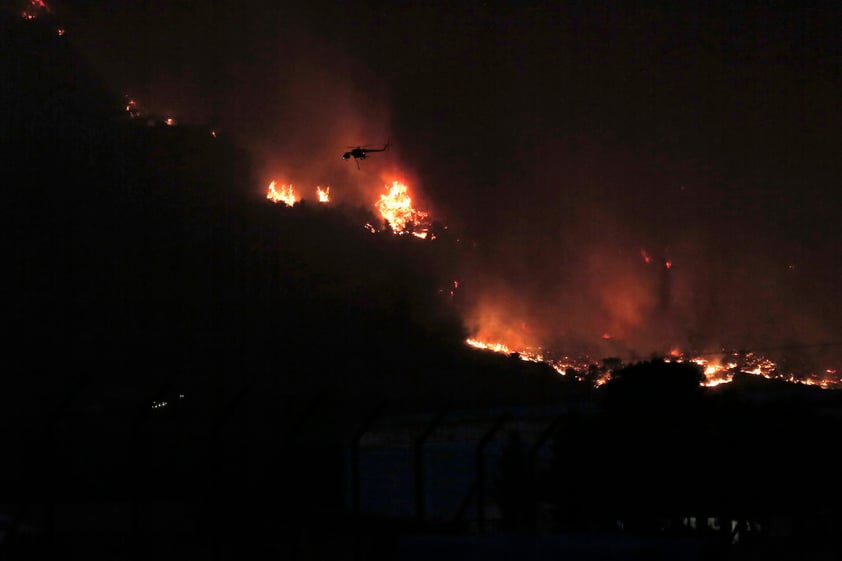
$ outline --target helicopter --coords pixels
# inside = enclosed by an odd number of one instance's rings
[[[342,159],[347,160],[354,158],[356,163],[359,170],[359,160],[366,159],[369,152],[381,152],[385,151],[390,147],[388,142],[381,148],[370,148],[366,146],[359,146],[353,147],[349,146],[350,150],[342,154]]]

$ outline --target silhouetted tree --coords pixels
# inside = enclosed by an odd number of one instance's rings
[[[621,517],[635,517],[648,520],[674,511],[679,503],[690,500],[689,495],[701,482],[702,470],[697,470],[700,433],[704,374],[696,364],[672,363],[657,359],[629,365],[613,372],[611,379],[597,391],[604,406],[602,433],[598,437],[598,487],[595,491]]]
[[[650,361],[635,363],[614,371],[609,381],[600,389],[605,404],[610,412],[634,416],[646,416],[683,413],[687,408],[697,404],[703,394],[705,377],[701,367],[693,363],[676,363],[655,359]]]

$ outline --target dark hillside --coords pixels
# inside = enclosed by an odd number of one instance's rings
[[[446,399],[455,406],[528,401],[547,402],[564,393],[558,377],[549,367],[468,350],[458,316],[438,298],[439,282],[427,265],[437,249],[414,239],[369,233],[361,226],[372,218],[362,209],[324,208],[305,202],[290,208],[254,198],[250,161],[233,139],[214,137],[206,127],[151,125],[128,118],[120,97],[105,90],[68,41],[44,23],[3,16],[3,95],[4,151],[13,169],[3,224],[9,268],[3,284],[13,330],[8,340],[10,371],[3,396],[23,450],[55,429],[45,418],[72,432],[67,416],[78,415],[77,453],[130,469],[108,455],[131,433],[132,419],[145,419],[150,402],[183,395],[181,406],[210,424],[227,410],[248,410],[251,417],[268,419],[273,408],[298,408],[321,395],[337,396],[339,406],[322,420],[339,438],[372,408],[385,400],[398,407],[430,408]],[[108,494],[123,488],[120,478],[104,479],[93,467],[87,471],[96,492]],[[209,430],[196,420],[194,430]]]

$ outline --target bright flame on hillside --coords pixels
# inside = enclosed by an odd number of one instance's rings
[[[829,369],[820,375],[815,374],[801,377],[782,371],[777,363],[767,357],[754,353],[723,352],[721,358],[712,360],[706,357],[685,355],[676,349],[672,349],[664,361],[678,363],[691,362],[703,368],[705,379],[702,385],[706,387],[712,387],[733,381],[734,375],[738,373],[750,374],[770,379],[821,387],[825,389],[836,388],[842,386],[842,381],[835,378],[836,370]],[[562,375],[572,374],[579,380],[590,380],[596,387],[610,380],[613,369],[600,365],[588,355],[575,358],[565,357],[560,359],[546,358],[542,352],[527,349],[516,350],[500,342],[491,343],[469,338],[464,342],[475,348],[515,356],[525,361],[546,363]],[[622,368],[623,364],[618,363],[614,368]]]
[[[292,206],[299,200],[295,193],[292,185],[281,185],[279,188],[274,180],[269,183],[268,191],[266,198],[276,203],[281,201],[288,206]]]
[[[421,238],[425,238],[428,231],[428,212],[417,210],[412,206],[412,200],[408,193],[408,186],[396,180],[392,182],[392,186],[386,185],[387,193],[381,194],[376,206],[381,215],[388,223],[396,234],[410,233]]]
[[[282,202],[288,206],[292,206],[301,200],[294,190],[292,184],[283,184],[279,186],[273,179],[268,186],[266,198],[276,203]],[[317,200],[321,203],[326,203],[330,202],[330,187],[326,187],[316,186],[316,192]],[[215,136],[215,132],[211,133]]]
[[[330,187],[325,187],[317,186],[316,188],[318,200],[321,203],[326,203],[330,201],[329,191],[330,193]]]
[[[479,349],[510,355],[526,362],[545,363],[564,376],[571,374],[578,380],[583,381],[587,379],[595,386],[600,386],[610,379],[610,370],[596,368],[595,363],[590,357],[584,356],[574,358],[568,356],[552,359],[545,357],[541,350],[521,349],[515,350],[500,342],[490,343],[473,338],[469,338],[465,341],[469,346]]]

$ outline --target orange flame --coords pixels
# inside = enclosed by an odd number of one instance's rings
[[[426,237],[428,230],[428,213],[413,208],[411,198],[408,193],[408,187],[395,179],[390,187],[386,184],[387,193],[381,195],[376,204],[377,209],[396,234],[411,233],[416,236],[422,238]]]
[[[269,183],[267,196],[266,197],[273,202],[283,202],[288,206],[292,206],[299,200],[295,194],[292,185],[281,185],[279,189],[278,189],[274,180]]]
[[[326,203],[330,201],[329,193],[330,187],[321,188],[321,186],[317,186],[316,188],[318,200],[321,203]]]
[[[822,375],[797,376],[782,371],[777,363],[768,358],[756,353],[723,353],[722,358],[712,360],[704,357],[687,355],[675,348],[670,350],[669,356],[664,358],[665,362],[693,363],[702,368],[705,378],[701,385],[705,387],[712,387],[732,382],[736,373],[750,374],[761,377],[829,389],[842,387],[842,381],[835,378],[836,370],[827,368]],[[591,357],[583,356],[576,358],[566,357],[562,360],[545,358],[543,353],[513,347],[500,342],[489,343],[475,338],[469,338],[464,342],[471,347],[511,355],[516,354],[522,360],[534,362],[542,362],[549,365],[562,375],[566,375],[569,369],[579,373],[588,373],[596,362]],[[591,380],[596,387],[610,380],[612,371],[606,370]],[[623,363],[616,366],[622,369]],[[577,379],[584,378],[577,374]]]

